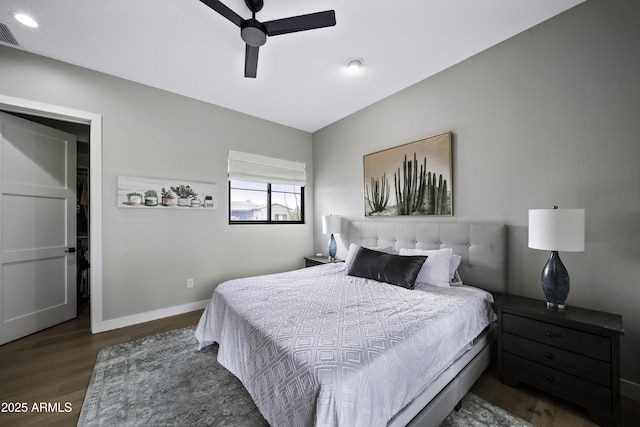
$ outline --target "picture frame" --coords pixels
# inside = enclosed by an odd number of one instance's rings
[[[447,132],[402,145],[369,154],[363,156],[364,182],[364,196],[365,216],[370,217],[401,216],[453,216],[453,208],[452,132]]]
[[[118,179],[117,196],[117,204],[118,208],[154,209],[158,210],[170,208],[181,208],[217,210],[217,184],[209,183],[168,179],[147,178],[121,175]]]

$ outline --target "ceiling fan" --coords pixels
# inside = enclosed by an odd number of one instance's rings
[[[260,22],[254,18],[256,14],[264,5],[263,0],[245,0],[245,3],[252,13],[252,18],[248,19],[243,18],[218,0],[199,0],[238,26],[241,30],[241,37],[246,42],[245,57],[245,77],[256,78],[259,47],[266,43],[267,36],[272,36],[332,26],[336,24],[334,9],[330,10],[264,22]]]

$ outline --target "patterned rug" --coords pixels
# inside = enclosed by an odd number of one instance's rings
[[[196,351],[196,341],[194,337],[194,327],[188,327],[105,348],[99,352],[78,422],[78,426],[218,426],[223,427],[268,426],[239,380],[216,362],[218,345],[209,346],[201,351]],[[441,426],[531,426],[522,420],[468,392],[463,400],[461,409],[450,414]]]
[[[439,427],[478,427],[482,426],[501,427],[531,427],[531,424],[484,400],[469,391],[463,398],[461,408],[457,411],[452,411],[442,423]]]

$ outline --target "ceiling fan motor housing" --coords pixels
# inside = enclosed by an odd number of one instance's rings
[[[256,19],[256,13],[261,10],[264,4],[262,0],[244,0],[246,5],[252,13],[252,18],[246,20],[228,7],[220,0],[199,0],[241,29],[241,37],[246,44],[245,53],[245,77],[252,78],[256,77],[259,47],[265,44],[268,36],[274,36],[332,26],[336,25],[335,11],[330,10],[268,21],[263,24]]]
[[[267,31],[264,25],[255,19],[251,18],[253,19],[248,19],[242,22],[241,27],[241,36],[245,43],[249,45],[255,47],[263,46],[266,42],[267,37],[266,33]]]

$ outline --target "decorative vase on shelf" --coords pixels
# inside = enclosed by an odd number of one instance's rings
[[[196,208],[201,206],[201,202],[200,199],[194,198],[192,199],[191,200],[190,205],[192,208]]]
[[[157,206],[158,202],[158,195],[156,191],[154,190],[148,190],[144,192],[145,206]]]
[[[143,204],[142,203],[142,194],[138,193],[129,193],[127,196],[129,206],[130,205],[134,205],[134,206]]]
[[[170,187],[171,191],[173,191],[178,197],[178,206],[190,206],[189,198],[195,199],[197,195],[191,188],[189,185],[180,185],[175,187]]]
[[[204,207],[207,208],[211,208],[215,205],[214,204],[212,196],[206,196],[204,200]]]
[[[168,190],[165,189],[167,188],[162,188],[161,193],[162,199],[162,205],[167,206],[174,206],[175,204],[175,198],[172,192]]]

